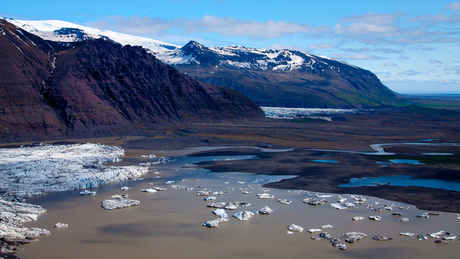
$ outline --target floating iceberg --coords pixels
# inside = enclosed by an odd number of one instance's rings
[[[22,223],[33,221],[37,220],[38,216],[46,212],[46,209],[42,208],[41,206],[24,203],[6,201],[0,198],[0,239],[4,242],[17,245],[24,244],[36,241],[41,235],[51,235],[50,231],[45,229],[24,227]],[[14,253],[14,246],[2,246],[1,253],[6,254]],[[9,256],[4,258],[10,258]]]
[[[201,191],[197,191],[197,196],[207,196],[211,195],[212,192],[208,190],[199,190]]]
[[[413,236],[416,234],[409,232],[400,232],[400,235],[405,236]]]
[[[217,209],[212,211],[213,213],[214,214],[218,216],[219,218],[212,220],[208,221],[202,225],[211,228],[215,228],[219,227],[219,224],[228,222],[230,220],[228,216],[225,211],[226,210],[221,209]]]
[[[328,224],[329,225],[324,225],[320,227],[323,229],[332,229],[336,228],[332,225]]]
[[[391,237],[387,237],[382,235],[376,235],[371,239],[379,241],[385,241],[392,240],[392,239]]]
[[[103,209],[109,210],[125,208],[133,206],[136,206],[140,204],[140,201],[127,198],[126,196],[119,195],[115,195],[111,197],[111,199],[101,201],[101,207],[105,208]]]
[[[254,214],[253,212],[247,211],[242,211],[240,212],[239,212],[233,215],[232,216],[239,220],[244,221],[246,221],[250,219]]]
[[[261,193],[256,195],[260,198],[258,199],[274,199],[274,196],[269,194],[270,193]]]
[[[309,198],[308,198],[307,198],[302,201],[305,203],[311,205],[322,205],[328,202],[328,200],[326,199]]]
[[[59,222],[55,224],[54,227],[55,228],[67,228],[68,226],[69,225],[65,223],[61,223]]]
[[[342,250],[346,250],[346,244],[343,243],[340,239],[334,238],[329,234],[326,232],[321,232],[319,235],[319,236],[328,240],[331,242],[332,246],[336,247]]]
[[[96,195],[96,191],[91,191],[85,190],[83,191],[82,191],[78,194],[83,195]]]
[[[273,210],[267,206],[266,206],[262,208],[257,212],[260,214],[269,214],[273,213]]]
[[[358,240],[360,240],[368,236],[364,233],[360,232],[348,232],[344,234],[343,233],[342,237],[345,241],[349,243],[353,243]]]
[[[369,219],[373,220],[378,221],[382,220],[382,217],[375,215],[377,216],[369,216]]]
[[[291,204],[293,202],[291,200],[283,199],[278,199],[278,202],[282,204],[287,205]]]
[[[298,232],[303,232],[304,228],[298,225],[294,224],[291,224],[287,226],[287,229],[291,231]]]
[[[158,191],[156,189],[152,188],[148,188],[146,189],[142,189],[139,191],[144,192],[151,193],[155,193]]]

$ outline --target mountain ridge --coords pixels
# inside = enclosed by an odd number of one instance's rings
[[[395,93],[382,84],[378,78],[370,71],[328,57],[312,55],[304,52],[284,49],[276,50],[258,49],[232,45],[228,47],[214,47],[208,48],[194,41],[191,41],[179,49],[156,54],[158,58],[199,80],[204,82],[232,88],[246,95],[261,106],[297,107],[310,108],[314,107],[335,108],[350,108],[373,107],[384,105],[392,105],[398,103]]]
[[[159,59],[175,67],[184,73],[200,81],[233,89],[247,96],[261,106],[299,107],[308,108],[365,108],[401,104],[394,92],[384,86],[372,72],[344,62],[327,57],[289,49],[274,50],[250,48],[234,45],[227,47],[206,47],[195,41],[191,41],[182,47],[164,43],[159,43],[154,40],[144,38],[135,40],[130,39],[130,35],[115,33],[59,21],[22,21],[12,20],[18,26],[38,35],[42,35],[46,38],[65,40],[69,42],[78,40],[83,37],[107,37],[124,45],[140,45],[147,49]],[[83,34],[84,29],[89,30],[93,34]],[[64,25],[74,29],[63,29]],[[149,40],[157,43],[146,44]],[[39,30],[47,30],[46,34]]]
[[[157,59],[145,49],[138,46],[122,45],[107,38],[103,38],[72,42],[58,42],[46,41],[3,20],[0,21],[0,142],[10,142],[40,140],[45,138],[86,137],[111,135],[126,132],[137,132],[160,125],[174,122],[196,120],[211,120],[253,118],[264,118],[263,111],[254,103],[244,96],[231,89],[205,84],[187,76]]]

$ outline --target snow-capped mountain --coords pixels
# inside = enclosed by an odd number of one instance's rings
[[[152,39],[125,34],[107,30],[98,29],[64,21],[54,20],[43,20],[31,21],[11,19],[7,19],[5,20],[19,27],[46,40],[62,42],[73,42],[91,39],[98,39],[102,37],[106,37],[123,45],[141,46],[149,50],[154,53],[177,49],[181,47],[179,46]]]
[[[217,69],[221,66],[238,68],[262,70],[283,71],[287,71],[298,70],[304,67],[315,70],[320,68],[310,54],[298,51],[287,50],[287,49],[280,50],[249,48],[242,46],[232,45],[228,47],[213,47],[207,48],[194,41],[192,41],[183,47],[175,50],[158,53],[157,57],[168,64],[175,66],[185,64],[199,64],[204,61],[212,65]]]
[[[108,38],[123,45],[142,46],[159,59],[194,78],[206,83],[232,88],[247,96],[261,106],[300,107],[308,108],[319,107],[349,108],[366,107],[372,107],[384,104],[394,105],[397,101],[393,92],[383,85],[380,81],[372,72],[325,56],[313,55],[300,51],[287,49],[277,50],[250,48],[234,45],[227,47],[206,47],[195,41],[191,41],[182,47],[155,40],[104,30],[97,29],[67,22],[54,20],[42,21],[25,21],[8,19],[7,21],[27,31],[47,40],[63,42],[74,42],[100,38]]]
[[[105,136],[133,133],[179,121],[225,119],[263,118],[264,114],[260,107],[245,96],[232,89],[206,84],[187,76],[156,58],[144,48],[138,46],[122,45],[104,37],[98,39],[76,40],[87,36],[78,29],[66,29],[74,34],[76,41],[64,43],[46,40],[0,18],[0,142],[16,142],[63,138]]]
[[[246,95],[261,106],[300,107],[310,108],[317,107],[352,108],[395,103],[395,95],[381,83],[379,79],[370,71],[336,60],[323,56],[313,55],[300,51],[284,49],[280,50],[273,50],[250,48],[234,45],[227,47],[206,47],[195,41],[191,41],[179,49],[157,53],[158,58],[197,79],[204,82],[232,88]]]

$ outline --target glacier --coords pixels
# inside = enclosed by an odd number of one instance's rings
[[[6,199],[19,200],[34,196],[42,195],[49,192],[65,191],[78,189],[95,188],[102,184],[124,181],[138,178],[148,172],[148,167],[144,166],[105,166],[106,163],[119,161],[121,156],[124,156],[124,149],[119,147],[88,143],[86,144],[56,145],[51,145],[25,146],[17,148],[0,148],[0,196]]]
[[[357,109],[344,109],[322,108],[295,108],[273,107],[261,107],[264,112],[266,117],[276,119],[294,119],[305,118],[320,119],[328,121],[332,120],[331,116],[336,115],[355,114],[360,111]]]

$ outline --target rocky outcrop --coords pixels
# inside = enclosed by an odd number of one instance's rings
[[[157,125],[180,121],[264,117],[263,111],[246,97],[234,90],[206,84],[191,78],[159,60],[141,47],[123,46],[106,38],[94,39],[69,43],[62,43],[47,41],[16,27],[4,20],[0,20],[0,98],[0,142],[14,142],[67,137],[82,137],[111,135],[148,129]]]

